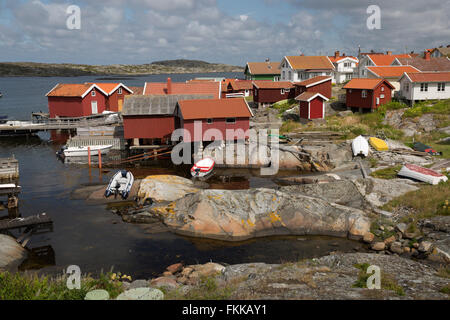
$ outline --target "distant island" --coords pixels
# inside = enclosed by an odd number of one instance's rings
[[[204,61],[179,59],[175,60],[156,61],[149,64],[133,65],[124,65],[120,64],[108,65],[93,65],[71,64],[62,63],[62,64],[43,63],[27,62],[0,62],[0,76],[40,76],[44,77],[57,76],[86,76],[93,75],[100,76],[104,75],[133,76],[153,74],[180,73],[202,73],[225,72],[243,72],[245,68],[238,66],[233,66],[224,64],[210,63]]]

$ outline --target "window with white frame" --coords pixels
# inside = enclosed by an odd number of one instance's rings
[[[118,90],[118,94],[122,94],[122,88],[119,88]]]
[[[347,80],[351,80],[352,78],[352,74],[348,73],[348,75],[347,73],[345,77],[346,79]]]
[[[382,92],[386,91],[385,90],[384,86],[382,86],[381,89]]]
[[[282,71],[282,79],[285,80],[286,79],[285,76],[285,71]]]
[[[384,99],[385,97],[384,93],[383,95],[382,93],[380,96],[380,99]]]
[[[288,79],[291,80],[292,80],[292,72],[290,71],[288,71]]]
[[[423,92],[427,92],[428,90],[428,83],[421,83],[420,87],[420,91]]]
[[[208,120],[207,118],[207,124],[213,124],[213,119],[209,118]]]
[[[441,92],[445,91],[445,83],[438,83],[438,87],[437,91],[441,91]]]
[[[404,88],[405,91],[408,92],[409,92],[409,83],[405,83]]]
[[[93,96],[96,96],[96,94],[95,90],[92,90],[91,95],[91,96],[95,97]]]
[[[367,90],[362,90],[361,94],[362,98],[367,98]]]

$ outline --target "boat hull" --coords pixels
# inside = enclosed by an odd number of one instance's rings
[[[370,145],[376,150],[379,151],[388,151],[389,149],[387,143],[383,140],[378,138],[372,137],[369,140]]]
[[[353,155],[354,157],[362,155],[365,157],[367,157],[369,153],[369,145],[367,141],[364,137],[360,136],[358,136],[358,137],[354,139],[352,143],[352,147]]]
[[[68,148],[63,151],[64,156],[67,157],[85,157],[89,155],[88,147],[71,147],[73,148]],[[90,147],[90,150],[91,156],[97,156],[100,150],[101,154],[106,154],[111,150],[112,146],[113,145],[108,145],[110,146],[94,146]]]
[[[445,176],[433,170],[414,165],[408,164],[403,166],[398,175],[404,177],[411,178],[420,181],[435,185],[439,184],[441,182],[445,182],[449,179]]]
[[[112,195],[120,195],[123,200],[127,199],[129,195],[134,182],[134,178],[133,174],[129,171],[121,170],[116,173],[111,179],[105,191],[105,197],[108,198]]]
[[[210,158],[206,158],[197,162],[191,169],[191,175],[194,177],[205,178],[203,177],[209,176],[212,172],[214,168],[215,164],[214,160]]]

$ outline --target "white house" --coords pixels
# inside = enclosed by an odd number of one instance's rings
[[[435,58],[444,57],[450,57],[450,45],[446,46],[448,47],[442,47],[436,48],[431,51],[431,57]]]
[[[395,55],[388,51],[387,54],[382,54],[378,53],[368,54],[362,55],[359,61],[357,72],[357,78],[364,78],[368,77],[368,72],[367,67],[376,66],[387,66],[392,65],[396,58],[411,58],[410,54],[399,54]]]
[[[432,72],[410,73],[405,72],[399,81],[400,83],[400,96],[405,99],[411,102],[425,100],[450,99],[450,72]]]
[[[334,56],[330,56],[328,57],[333,64],[335,68],[333,75],[333,83],[337,83],[339,84],[351,80],[356,69],[359,61],[356,57],[343,55],[344,56],[340,56],[340,52],[336,51]]]
[[[309,79],[318,76],[333,76],[334,69],[335,69],[333,64],[327,56],[285,56],[282,60],[280,64],[281,76],[281,81],[290,81],[297,82]]]

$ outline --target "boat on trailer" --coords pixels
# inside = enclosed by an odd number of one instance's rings
[[[213,170],[215,165],[215,161],[213,159],[209,158],[204,158],[194,164],[194,165],[191,169],[191,175],[195,178],[203,178],[210,175],[211,174]]]
[[[362,155],[365,157],[367,157],[369,153],[369,145],[367,141],[364,137],[360,136],[359,136],[353,140],[352,145],[353,156],[356,157],[360,155]]]
[[[69,147],[65,146],[61,148],[61,150],[57,152],[57,154],[66,157],[87,157],[89,154],[89,149],[90,151],[91,156],[97,156],[99,151],[100,151],[102,155],[107,153],[112,149],[112,145],[97,145],[95,146],[87,146]]]
[[[445,182],[449,179],[445,175],[430,169],[411,164],[405,164],[399,172],[398,175],[404,177],[411,178],[420,181],[435,185],[439,184],[441,182]]]
[[[129,171],[125,170],[120,170],[112,177],[105,191],[105,197],[107,198],[113,195],[117,196],[117,194],[121,196],[123,200],[126,200],[128,197],[134,182],[134,178],[133,174]]]

